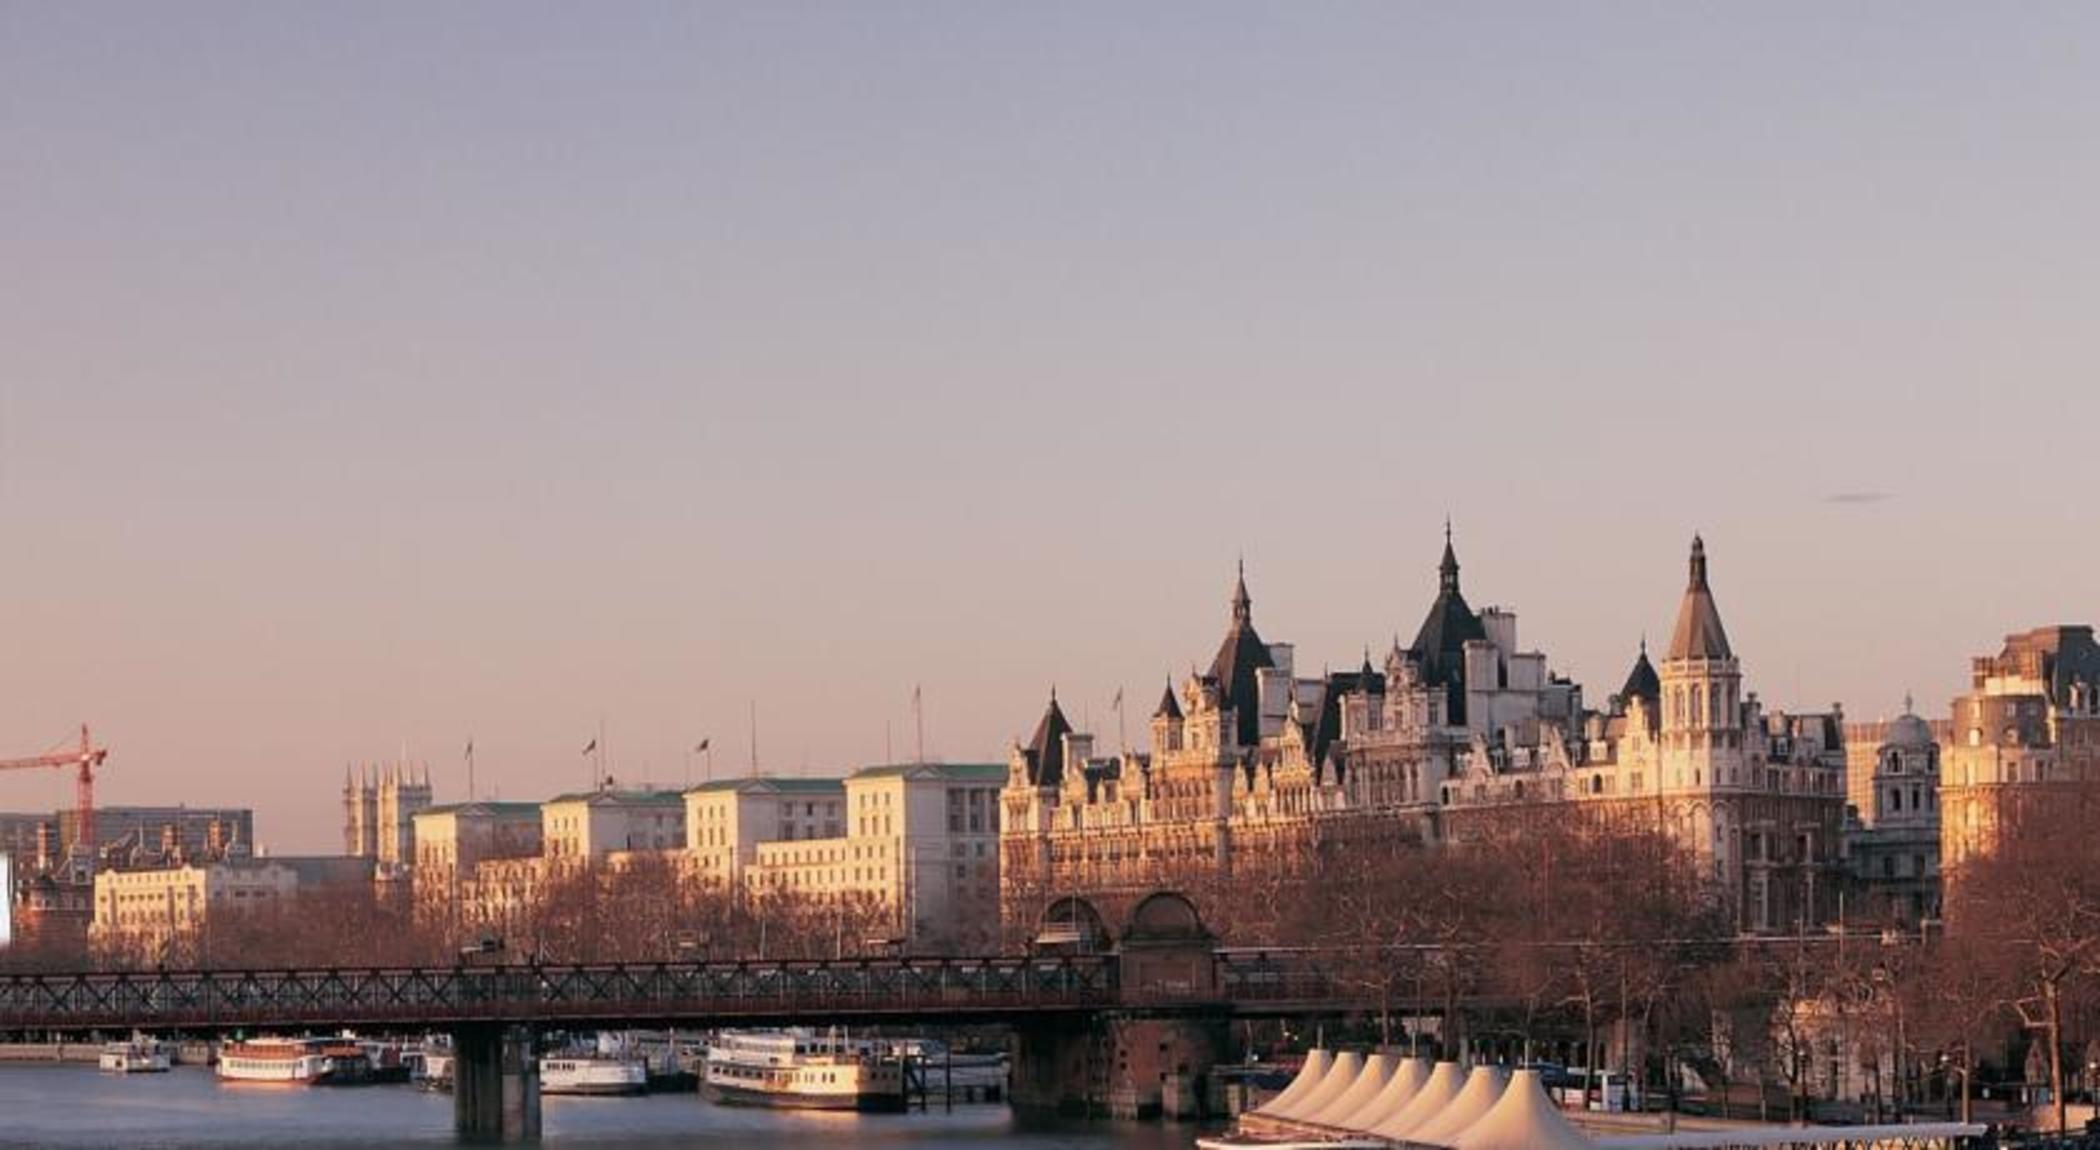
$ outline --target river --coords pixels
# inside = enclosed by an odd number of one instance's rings
[[[290,1088],[222,1084],[204,1068],[179,1068],[167,1074],[118,1076],[75,1065],[0,1065],[0,1147],[121,1148],[128,1150],[191,1150],[293,1147],[308,1150],[454,1145],[451,1097],[404,1086]],[[1188,1150],[1195,1134],[1191,1127],[1138,1123],[1022,1122],[1003,1105],[959,1106],[952,1112],[868,1115],[727,1108],[705,1103],[692,1093],[629,1098],[545,1098],[543,1145],[601,1150],[759,1150],[774,1147],[824,1146],[827,1150],[962,1150],[978,1147],[1024,1150]]]

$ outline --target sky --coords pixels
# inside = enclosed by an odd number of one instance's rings
[[[1516,609],[1522,641],[1601,698],[1619,685],[1643,635],[1666,640],[1696,530],[1746,679],[1771,705],[1891,716],[1908,690],[1935,716],[2008,631],[2096,617],[2093,440],[2100,409],[2100,8],[2076,4],[823,4],[0,4],[0,755],[36,754],[86,722],[110,748],[101,801],[253,804],[263,845],[309,851],[337,845],[344,765],[409,755],[455,800],[471,738],[481,793],[529,799],[581,784],[600,727],[616,777],[667,784],[748,765],[753,710],[761,769],[814,774],[915,754],[914,687],[930,756],[1001,762],[1051,690],[1112,748],[1121,686],[1135,736],[1167,676],[1208,661],[1223,633],[1235,561],[1245,557],[1258,628],[1312,672],[1412,636],[1430,602],[1448,514],[1472,603]],[[43,770],[0,775],[0,810],[68,804],[70,780]]]

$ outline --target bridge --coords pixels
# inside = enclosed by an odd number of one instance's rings
[[[670,1026],[1009,1024],[1018,1036],[1011,1097],[1023,1106],[1099,1105],[1110,1088],[1107,1067],[1134,1067],[1140,1081],[1155,1082],[1171,1069],[1194,1079],[1228,1052],[1227,1030],[1234,1018],[1332,1012],[1360,1005],[1328,978],[1311,952],[1273,954],[1222,950],[1185,898],[1163,892],[1140,902],[1119,939],[1092,922],[1043,952],[1021,955],[560,965],[539,963],[386,968],[68,972],[0,974],[0,1039],[76,1039],[141,1032],[203,1037],[308,1030],[451,1034],[456,1052],[455,1105],[462,1134],[528,1138],[538,1131],[537,1073],[532,1048],[537,1030]]]
[[[1097,1010],[1119,1004],[1120,974],[1113,954],[1031,957],[848,959],[834,961],[470,966],[363,969],[138,971],[0,975],[0,1035],[67,1038],[110,1032],[176,1032],[199,1037],[284,1028],[354,1028],[373,1032],[442,1030],[464,1025],[519,1024],[610,1028],[640,1025],[775,1025],[811,1021],[865,1025],[928,1018],[957,1023],[990,1022],[1020,1016]]]

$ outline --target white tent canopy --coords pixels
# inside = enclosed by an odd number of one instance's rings
[[[1683,1131],[1667,1134],[1619,1135],[1594,1142],[1598,1150],[1742,1150],[1761,1147],[1953,1147],[1961,1139],[1981,1137],[1986,1128],[1978,1124],[1933,1123],[1907,1125],[1739,1128],[1709,1131]]]
[[[1399,1114],[1421,1088],[1430,1073],[1430,1064],[1423,1059],[1411,1057],[1400,1061],[1384,1088],[1364,1107],[1337,1124],[1347,1129],[1362,1132],[1370,1131],[1382,1122]]]
[[[1453,1150],[1588,1150],[1594,1144],[1567,1120],[1546,1093],[1536,1069],[1517,1069],[1498,1102],[1452,1142]]]
[[[1455,1138],[1483,1116],[1499,1101],[1508,1083],[1508,1072],[1498,1066],[1478,1065],[1473,1068],[1463,1089],[1442,1112],[1426,1120],[1406,1135],[1409,1142],[1427,1146],[1449,1147]]]
[[[1386,1054],[1373,1054],[1365,1061],[1363,1069],[1349,1089],[1324,1108],[1306,1119],[1310,1123],[1323,1126],[1347,1128],[1347,1119],[1375,1098],[1389,1080],[1395,1065],[1395,1060]]]
[[[1312,1115],[1318,1113],[1345,1092],[1360,1074],[1363,1064],[1362,1056],[1354,1051],[1338,1053],[1319,1086],[1289,1108],[1278,1108],[1272,1115],[1294,1121],[1305,1121]]]
[[[1317,1087],[1326,1074],[1332,1062],[1332,1052],[1317,1048],[1309,1052],[1298,1073],[1283,1091],[1252,1113],[1260,1115],[1279,1116],[1286,1107],[1293,1106]]]
[[[1381,1122],[1368,1132],[1376,1136],[1403,1142],[1410,1131],[1442,1112],[1461,1090],[1464,1082],[1464,1072],[1455,1062],[1443,1061],[1436,1064],[1424,1084],[1400,1113]]]

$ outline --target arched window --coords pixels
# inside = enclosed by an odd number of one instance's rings
[[[1703,689],[1695,684],[1690,691],[1690,725],[1696,728],[1705,725]]]

